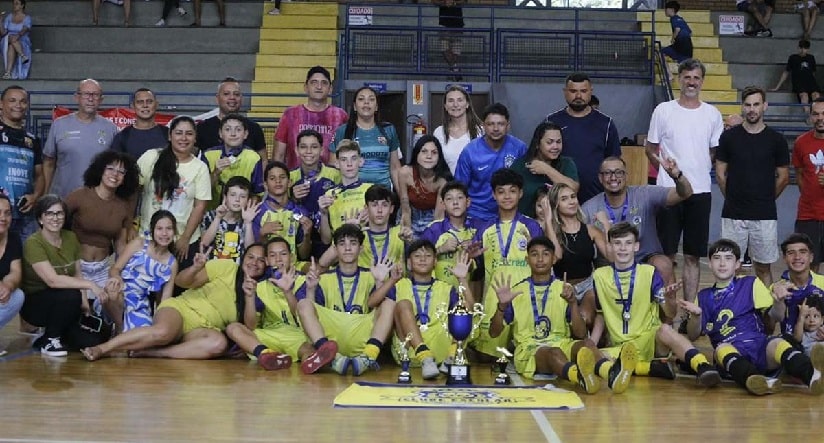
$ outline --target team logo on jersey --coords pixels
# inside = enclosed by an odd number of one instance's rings
[[[525,251],[527,248],[527,241],[525,238],[521,238],[518,242],[518,248],[523,251]]]
[[[98,134],[98,143],[101,145],[105,145],[107,144],[106,137],[106,132],[103,130],[99,130],[97,136]]]
[[[641,224],[642,220],[643,219],[639,216],[635,216],[632,220],[632,224],[638,226]]]
[[[387,143],[387,138],[382,136],[378,136],[377,139],[378,143],[382,145],[386,145]]]
[[[24,144],[25,144],[27,148],[33,148],[33,140],[31,137],[27,136],[24,139]]]
[[[515,156],[511,154],[507,154],[504,158],[504,164],[506,168],[509,168],[513,164],[515,160]]]

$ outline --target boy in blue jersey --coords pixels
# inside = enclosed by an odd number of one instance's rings
[[[293,258],[303,260],[309,258],[311,251],[311,235],[313,224],[305,209],[291,200],[289,196],[290,183],[289,171],[285,163],[277,161],[270,161],[265,171],[267,194],[252,223],[252,228],[256,239],[263,240],[276,236],[280,236],[288,240],[295,253]]]
[[[781,330],[783,337],[797,348],[802,349],[801,345],[793,337],[799,314],[799,305],[807,298],[811,296],[824,296],[824,276],[811,271],[813,260],[813,244],[810,238],[805,234],[793,233],[780,245],[783,257],[788,268],[782,275],[780,279],[774,283],[772,288],[776,301],[775,307],[772,312],[774,320],[781,322]],[[824,327],[819,332],[824,336]]]
[[[578,305],[573,286],[552,276],[552,267],[555,261],[553,241],[541,235],[529,241],[527,251],[531,275],[513,286],[511,277],[499,274],[492,286],[498,299],[498,303],[490,325],[490,336],[497,337],[506,325],[512,325],[515,345],[515,367],[518,372],[528,378],[533,378],[534,374],[558,374],[564,379],[577,384],[588,394],[595,394],[602,386],[596,375],[596,366],[615,394],[624,392],[628,386],[637,361],[637,350],[631,341],[623,345],[616,361],[612,362],[602,354],[587,336],[587,327],[581,310],[585,308]]]
[[[223,187],[230,178],[236,176],[246,177],[252,184],[252,193],[257,196],[264,191],[264,178],[263,163],[259,154],[253,150],[246,147],[243,143],[248,134],[246,117],[233,113],[223,117],[220,122],[219,135],[224,144],[208,148],[203,155],[209,167],[213,198],[208,207],[211,210],[216,208],[221,202],[220,197],[223,193]]]
[[[700,291],[697,297],[697,304],[679,299],[679,305],[691,315],[686,325],[690,340],[696,340],[702,333],[708,335],[715,350],[716,361],[729,373],[735,382],[752,394],[763,395],[781,390],[781,381],[776,378],[767,378],[764,374],[770,373],[781,367],[790,375],[807,383],[811,392],[816,395],[824,394],[824,383],[821,372],[824,368],[824,345],[813,345],[810,358],[780,337],[770,337],[767,333],[775,324],[771,321],[764,322],[769,310],[775,310],[774,300],[770,290],[755,276],[736,277],[741,253],[739,246],[731,240],[721,239],[710,246],[708,255],[710,268],[716,280],[715,286]]]
[[[665,5],[665,15],[669,17],[672,31],[671,44],[672,45],[662,48],[661,52],[675,61],[679,63],[685,60],[693,57],[693,46],[691,38],[691,29],[684,19],[678,15],[681,6],[678,1],[668,1]]]
[[[330,189],[318,199],[318,206],[321,213],[320,222],[320,236],[324,245],[330,244],[332,240],[332,233],[343,224],[348,223],[362,224],[362,221],[366,219],[366,212],[364,208],[364,197],[367,191],[372,185],[368,183],[362,183],[359,179],[359,172],[364,163],[358,143],[350,140],[341,140],[337,146],[336,156],[341,175],[341,184]]]
[[[297,153],[300,166],[290,171],[290,178],[292,185],[292,193],[294,200],[306,210],[314,226],[311,237],[312,245],[312,257],[319,258],[325,250],[321,241],[320,232],[321,213],[319,205],[319,200],[327,191],[341,184],[341,175],[339,170],[325,165],[320,161],[323,142],[323,138],[320,133],[312,129],[307,129],[300,132],[297,137]]]
[[[639,356],[635,371],[636,375],[646,375],[671,379],[676,378],[673,369],[666,361],[656,360],[656,356],[671,352],[695,372],[699,385],[710,387],[720,384],[720,375],[704,356],[686,338],[675,331],[670,324],[661,322],[661,310],[667,319],[673,319],[677,310],[675,294],[681,282],[666,286],[660,274],[652,265],[637,263],[634,258],[640,246],[638,228],[627,222],[618,222],[608,230],[608,240],[613,250],[614,264],[595,269],[593,276],[597,311],[603,318],[612,347],[602,350],[614,357],[618,355],[623,344],[631,342],[637,347]]]
[[[321,274],[314,262],[306,278],[306,283],[297,290],[297,310],[302,326],[311,341],[318,347],[331,338],[338,343],[339,352],[332,364],[332,368],[341,375],[345,375],[350,365],[354,376],[362,375],[369,368],[378,369],[377,360],[380,350],[392,329],[395,304],[394,297],[383,297],[374,290],[382,285],[392,267],[387,263],[377,264],[369,269],[358,266],[358,260],[364,239],[364,233],[357,225],[345,224],[336,230],[333,237],[339,263],[334,269]]]
[[[505,327],[501,334],[494,339],[489,336],[490,321],[498,302],[495,292],[490,289],[490,284],[498,273],[506,273],[516,282],[529,276],[530,269],[526,259],[528,242],[532,238],[543,235],[543,231],[538,222],[518,212],[519,201],[523,195],[523,178],[513,170],[506,168],[494,173],[491,179],[494,200],[497,204],[497,217],[490,219],[478,229],[474,241],[482,245],[482,254],[478,260],[479,268],[483,269],[484,289],[485,296],[483,301],[485,312],[479,336],[474,345],[476,350],[491,356],[497,355],[497,347],[506,347],[511,337],[509,326]]]
[[[337,343],[330,341],[319,343],[316,348],[309,342],[298,322],[296,312],[297,301],[293,292],[295,287],[303,284],[304,276],[296,273],[292,264],[290,246],[287,240],[281,237],[272,237],[266,244],[267,279],[257,284],[256,295],[245,299],[243,315],[243,323],[230,323],[226,329],[226,335],[236,343],[238,347],[257,358],[258,364],[267,370],[289,368],[293,359],[301,358],[301,370],[306,374],[314,373],[331,362],[337,353]]]
[[[469,216],[481,220],[488,220],[494,217],[497,211],[496,204],[490,184],[490,179],[495,172],[503,168],[509,168],[515,160],[525,155],[527,148],[524,142],[509,134],[510,125],[509,120],[509,110],[502,104],[496,103],[487,107],[483,113],[484,136],[470,141],[461,153],[456,166],[455,174],[455,180],[466,184],[468,188],[468,195],[471,202],[468,212]]]

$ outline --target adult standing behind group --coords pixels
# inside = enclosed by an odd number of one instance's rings
[[[573,159],[577,167],[580,186],[578,193],[579,200],[584,202],[603,190],[599,180],[598,172],[602,161],[608,157],[621,157],[620,141],[617,128],[612,118],[595,109],[590,105],[593,89],[589,77],[582,73],[573,73],[566,78],[563,90],[567,106],[547,116],[546,120],[554,123],[562,128],[563,144],[562,154]]]
[[[218,114],[202,121],[197,124],[197,136],[196,145],[202,152],[222,144],[220,136],[221,120],[229,113],[240,113],[243,103],[243,94],[239,83],[234,77],[226,77],[219,85],[216,96],[218,107]],[[258,123],[247,119],[247,126],[248,134],[244,141],[244,146],[257,152],[265,163],[268,158],[265,137],[262,129]]]
[[[380,184],[397,191],[398,187],[398,176],[401,167],[400,158],[400,142],[394,126],[390,123],[380,121],[379,109],[376,91],[370,87],[364,86],[355,91],[353,98],[353,106],[347,122],[336,130],[334,138],[329,147],[331,154],[336,153],[336,145],[342,140],[352,140],[358,143],[364,163],[360,170],[360,181],[366,183]]]
[[[683,245],[684,263],[683,270],[684,296],[687,301],[694,301],[697,295],[700,274],[699,257],[706,257],[709,237],[709,219],[712,199],[710,173],[713,155],[723,129],[722,114],[713,106],[700,100],[700,95],[706,69],[698,59],[688,59],[678,65],[678,77],[680,88],[679,98],[658,104],[653,113],[648,133],[646,152],[651,164],[659,168],[657,185],[671,187],[676,185],[675,180],[683,174],[692,186],[693,194],[681,203],[663,210],[659,216],[659,233],[664,253],[674,259],[683,231]],[[676,160],[680,174],[672,178],[665,169],[665,164],[659,164],[659,158],[671,158]]]
[[[799,136],[795,141],[792,153],[792,161],[800,194],[798,199],[797,214],[795,225],[795,232],[806,234],[812,242],[812,259],[811,268],[814,272],[818,272],[820,263],[824,257],[824,98],[818,98],[812,102],[810,110],[810,119],[813,125],[812,129]]]
[[[446,90],[443,107],[446,114],[444,124],[435,128],[432,134],[437,138],[441,145],[445,160],[452,174],[455,174],[457,163],[461,153],[470,141],[483,135],[483,123],[477,115],[472,105],[471,99],[467,91],[461,85],[451,85]]]
[[[767,106],[765,90],[749,85],[741,93],[744,122],[725,131],[721,134],[715,160],[716,174],[719,187],[725,198],[721,222],[721,237],[735,242],[743,252],[748,249],[754,265],[756,275],[768,288],[772,283],[770,265],[779,259],[777,211],[775,201],[789,183],[789,150],[784,136],[766,125],[763,119]]]
[[[83,173],[97,154],[109,148],[117,131],[115,124],[97,113],[103,100],[103,91],[99,83],[93,79],[86,79],[80,82],[74,95],[78,106],[77,111],[57,119],[52,123],[43,151],[44,156],[43,167],[46,190],[63,198],[76,189],[82,186]]]
[[[156,123],[155,119],[158,103],[154,93],[149,88],[139,88],[133,93],[131,106],[135,114],[135,122],[118,132],[111,145],[110,149],[130,154],[135,160],[149,149],[162,148],[168,141],[168,132],[167,128]]]
[[[336,129],[347,122],[348,116],[345,110],[328,103],[329,96],[332,90],[332,80],[329,71],[321,66],[314,66],[308,70],[304,87],[307,97],[307,103],[287,108],[280,119],[275,137],[273,160],[285,162],[291,171],[301,165],[297,151],[298,135],[303,131],[309,129],[317,131],[323,137],[320,158],[322,163],[333,166],[336,162],[334,154],[330,152],[329,147]]]

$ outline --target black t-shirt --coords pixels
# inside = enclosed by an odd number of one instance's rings
[[[814,92],[818,91],[817,83],[815,78],[816,64],[814,56],[810,54],[806,54],[803,58],[800,54],[793,54],[788,59],[785,70],[790,72],[793,89],[794,92]]]
[[[220,124],[220,118],[215,116],[201,122],[197,125],[196,132],[197,140],[196,145],[203,151],[222,144],[219,134]],[[244,142],[245,146],[257,152],[266,149],[266,143],[263,131],[259,124],[251,120],[247,119],[248,135]]]
[[[449,7],[443,6],[439,8],[439,25],[449,28],[464,28],[464,23],[463,16],[461,7],[451,6]]]
[[[0,260],[0,279],[6,276],[10,273],[10,266],[12,262],[17,259],[22,259],[22,245],[18,236],[12,233],[8,234],[8,238],[5,250]]]
[[[727,163],[727,175],[726,196],[721,217],[739,220],[777,220],[777,215],[775,200],[775,180],[776,168],[789,166],[789,152],[787,142],[781,134],[768,127],[756,134],[751,134],[744,129],[743,124],[722,132],[716,154],[716,159]]]
[[[164,148],[168,143],[168,128],[160,124],[148,129],[138,129],[133,126],[128,126],[116,134],[112,142],[110,149],[130,154],[134,159],[138,159],[142,154],[151,149]]]

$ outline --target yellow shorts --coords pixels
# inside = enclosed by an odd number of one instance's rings
[[[421,332],[423,341],[433,354],[436,362],[441,363],[453,353],[452,346],[453,341],[451,337],[441,324],[432,322],[426,330]],[[397,335],[393,335],[392,353],[396,362],[400,364],[400,354],[399,350],[401,342]],[[421,362],[416,356],[415,350],[410,348],[408,352],[412,367],[420,366]]]
[[[375,319],[375,311],[365,314],[351,314],[337,311],[315,304],[315,308],[318,315],[318,319],[324,330],[328,339],[337,341],[338,347],[338,352],[347,357],[354,357],[362,354],[367,342],[371,337]]]
[[[559,348],[568,360],[572,362],[572,348],[576,340],[569,338],[563,338],[554,340],[532,340],[516,347],[514,355],[514,362],[517,372],[527,378],[533,378],[536,368],[536,364],[535,355],[540,348]]]
[[[170,298],[165,300],[158,306],[158,310],[165,308],[176,310],[183,320],[182,331],[183,336],[194,330],[202,328],[222,331],[222,329],[212,324],[197,312],[192,309],[184,303],[179,298]]]
[[[628,340],[634,343],[638,350],[638,361],[645,362],[651,361],[655,358],[656,342],[655,338],[660,325],[658,325],[634,338],[636,339]],[[622,343],[612,347],[602,349],[603,352],[614,358],[618,358]]]
[[[310,341],[303,330],[293,325],[282,324],[271,328],[262,329],[258,328],[253,331],[258,340],[268,348],[272,350],[290,355],[295,362],[299,358],[298,351],[302,345]]]

